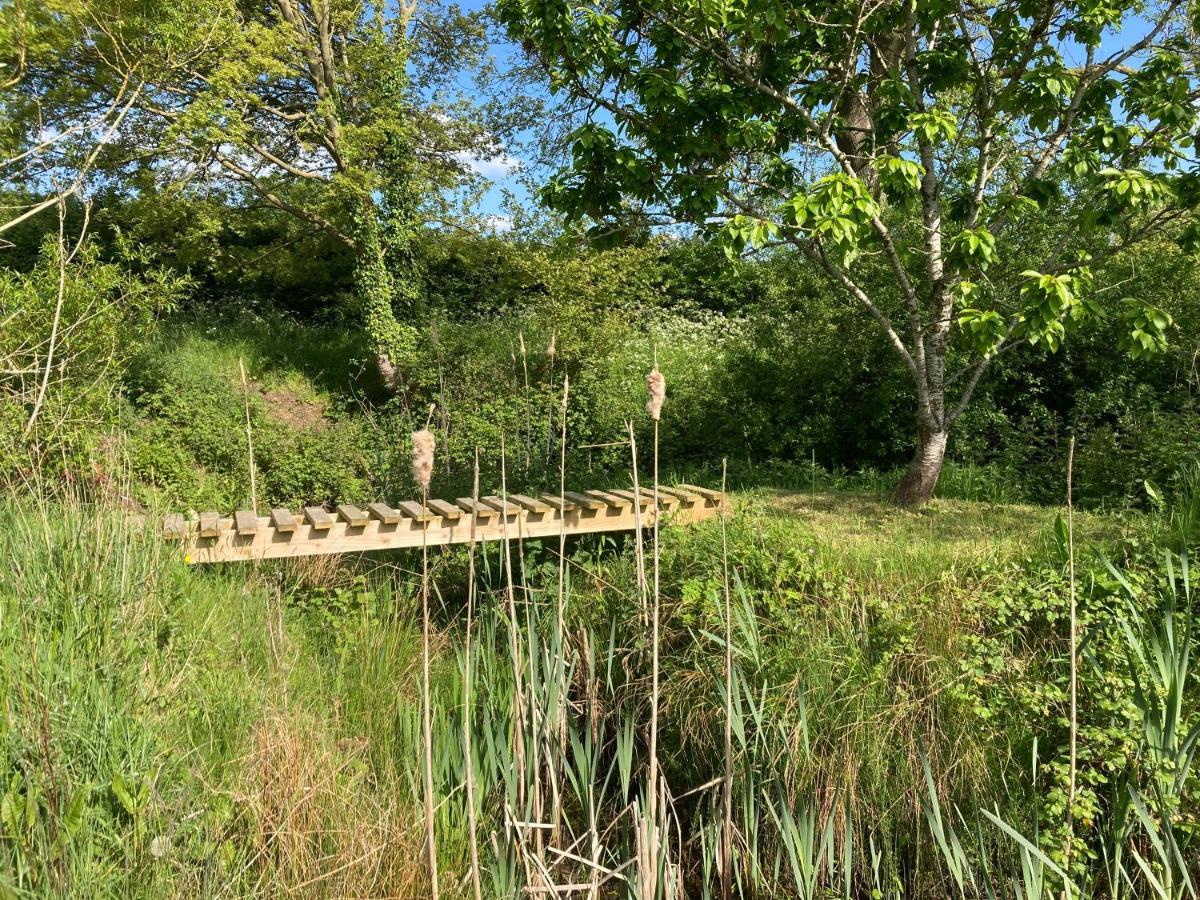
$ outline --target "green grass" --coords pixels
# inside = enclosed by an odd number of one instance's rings
[[[2,660],[0,895],[92,897],[425,896],[420,799],[420,647],[412,554],[191,568],[127,513],[65,502],[44,504],[1,500],[0,656]],[[852,490],[800,492],[759,487],[737,493],[729,532],[735,616],[737,875],[748,896],[806,896],[798,884],[818,856],[835,894],[844,874],[886,896],[939,897],[956,892],[953,873],[926,821],[931,795],[967,846],[957,871],[1006,870],[1019,846],[979,811],[992,810],[1023,835],[1041,830],[1041,854],[1060,854],[1063,741],[1063,566],[1050,509],[947,500],[912,513]],[[634,856],[636,815],[628,807],[644,779],[645,649],[629,542],[578,541],[570,548],[567,634],[560,640],[552,623],[558,564],[550,547],[527,544],[517,572],[518,650],[541,722],[565,721],[566,747],[546,728],[527,732],[544,791],[561,790],[559,845],[613,869]],[[712,523],[663,531],[664,640],[662,762],[675,802],[668,855],[692,897],[713,889],[723,724],[721,532]],[[536,874],[516,862],[537,856],[557,881],[588,879],[592,870],[546,852],[510,823],[552,814],[529,794],[535,769],[512,759],[513,693],[499,547],[480,556],[480,622],[473,709],[485,888],[499,897]],[[1093,666],[1083,717],[1086,826],[1080,826],[1080,845],[1099,848],[1108,819],[1107,779],[1147,769],[1124,667],[1120,588],[1102,585],[1104,568],[1082,552]],[[463,551],[433,554],[439,627],[434,678],[439,851],[447,897],[469,894],[469,860],[462,785]],[[1149,530],[1140,520],[1081,514],[1076,538],[1122,557],[1148,627],[1160,582],[1138,555]],[[1175,811],[1183,842],[1197,818],[1192,793]],[[1182,714],[1196,721],[1194,677],[1184,671]],[[1079,855],[1076,878],[1091,885],[1104,867]],[[561,661],[570,663],[571,704],[556,691]],[[1129,812],[1135,850],[1150,852],[1143,825]],[[1041,765],[1035,778],[1028,767],[1035,740]],[[604,836],[592,845],[589,810]]]

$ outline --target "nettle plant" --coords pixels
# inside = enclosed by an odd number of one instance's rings
[[[1128,348],[1136,355],[1164,347],[1170,320],[1129,280],[1109,276],[1122,251],[1160,232],[1199,244],[1198,97],[1197,7],[1173,0],[1164,3],[928,0],[805,3],[779,0],[609,0],[498,0],[497,13],[578,119],[565,166],[543,191],[549,204],[609,234],[620,217],[692,225],[723,243],[731,255],[783,246],[804,254],[844,297],[873,317],[911,377],[916,401],[916,453],[897,493],[901,503],[922,503],[934,492],[950,431],[995,357],[1023,344],[1055,351],[1071,330],[1110,314],[1127,319]]]

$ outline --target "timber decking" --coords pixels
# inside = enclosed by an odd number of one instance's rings
[[[484,541],[634,530],[639,519],[643,528],[653,525],[656,514],[652,490],[642,487],[636,495],[630,490],[567,492],[562,496],[545,494],[535,497],[518,494],[482,497],[478,502],[468,498],[399,502],[395,508],[380,502],[368,504],[365,511],[353,505],[340,505],[332,515],[321,507],[305,507],[300,515],[285,509],[273,509],[267,517],[241,510],[228,517],[207,511],[189,520],[175,513],[164,517],[164,536],[179,543],[189,563],[252,560],[368,551]],[[663,525],[692,524],[715,516],[727,502],[722,492],[690,485],[659,488],[659,506]],[[639,508],[635,515],[635,497]]]

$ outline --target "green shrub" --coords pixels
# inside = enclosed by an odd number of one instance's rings
[[[62,479],[88,484],[110,477],[117,463],[107,443],[119,420],[119,386],[141,344],[153,335],[158,315],[174,307],[187,290],[188,281],[160,268],[137,273],[118,263],[101,261],[98,243],[86,240],[67,260],[57,240],[46,237],[36,264],[28,273],[0,268],[0,480],[38,479],[55,483]]]

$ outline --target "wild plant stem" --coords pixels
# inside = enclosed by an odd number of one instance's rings
[[[472,885],[475,900],[482,900],[482,890],[477,832],[478,828],[474,775],[474,759],[472,741],[473,708],[472,704],[473,668],[473,634],[475,591],[476,513],[479,503],[479,488],[480,476],[478,447],[475,451],[473,478],[473,508],[470,520],[467,591],[467,610],[465,650],[463,734],[468,822]]]
[[[560,484],[559,507],[560,525],[558,570],[558,591],[556,615],[557,677],[559,688],[557,726],[559,759],[565,758],[567,743],[566,699],[567,693],[565,630],[565,580],[566,572],[565,555],[566,533],[565,466],[567,427],[567,415],[569,395],[569,376],[564,368],[561,413],[560,456]],[[561,804],[555,802],[553,835],[557,835],[561,814]]]
[[[435,834],[434,829],[433,763],[430,685],[430,660],[431,628],[429,608],[429,585],[427,523],[422,524],[422,620],[423,670],[422,694],[423,708],[424,780],[426,838],[430,876],[431,897],[436,900],[440,897]],[[428,487],[422,487],[422,508],[428,508]]]
[[[1064,855],[1065,869],[1069,871],[1073,837],[1074,804],[1076,792],[1078,725],[1078,681],[1077,677],[1078,631],[1075,556],[1073,532],[1073,466],[1075,446],[1075,438],[1073,434],[1069,441],[1066,485],[1068,555],[1070,604],[1070,678],[1069,767],[1066,819],[1066,833]]]
[[[251,496],[251,508],[256,514],[258,509],[257,504],[256,469],[252,433],[248,384],[243,359],[239,356],[239,368],[243,393],[246,435],[248,454],[248,462]]]
[[[526,445],[525,470],[527,474],[531,465],[532,447],[532,431],[530,387],[526,348],[522,332],[519,332],[519,344],[524,381],[524,406],[526,422]]]
[[[730,900],[732,888],[732,810],[733,766],[732,728],[733,714],[731,595],[728,562],[728,550],[725,503],[720,510],[724,601],[725,651],[724,657],[725,697],[723,821],[721,855],[721,882],[722,900]],[[727,459],[722,460],[722,497],[727,491]]]
[[[516,708],[516,722],[514,730],[514,762],[523,776],[517,779],[519,805],[524,806],[524,785],[525,759],[524,740],[525,714],[523,681],[520,650],[517,637],[519,626],[515,604],[515,590],[512,569],[511,548],[508,530],[508,509],[506,475],[506,455],[504,438],[502,433],[500,438],[501,458],[501,499],[502,539],[506,580],[506,597],[509,617],[510,653],[514,679],[514,701]]]

